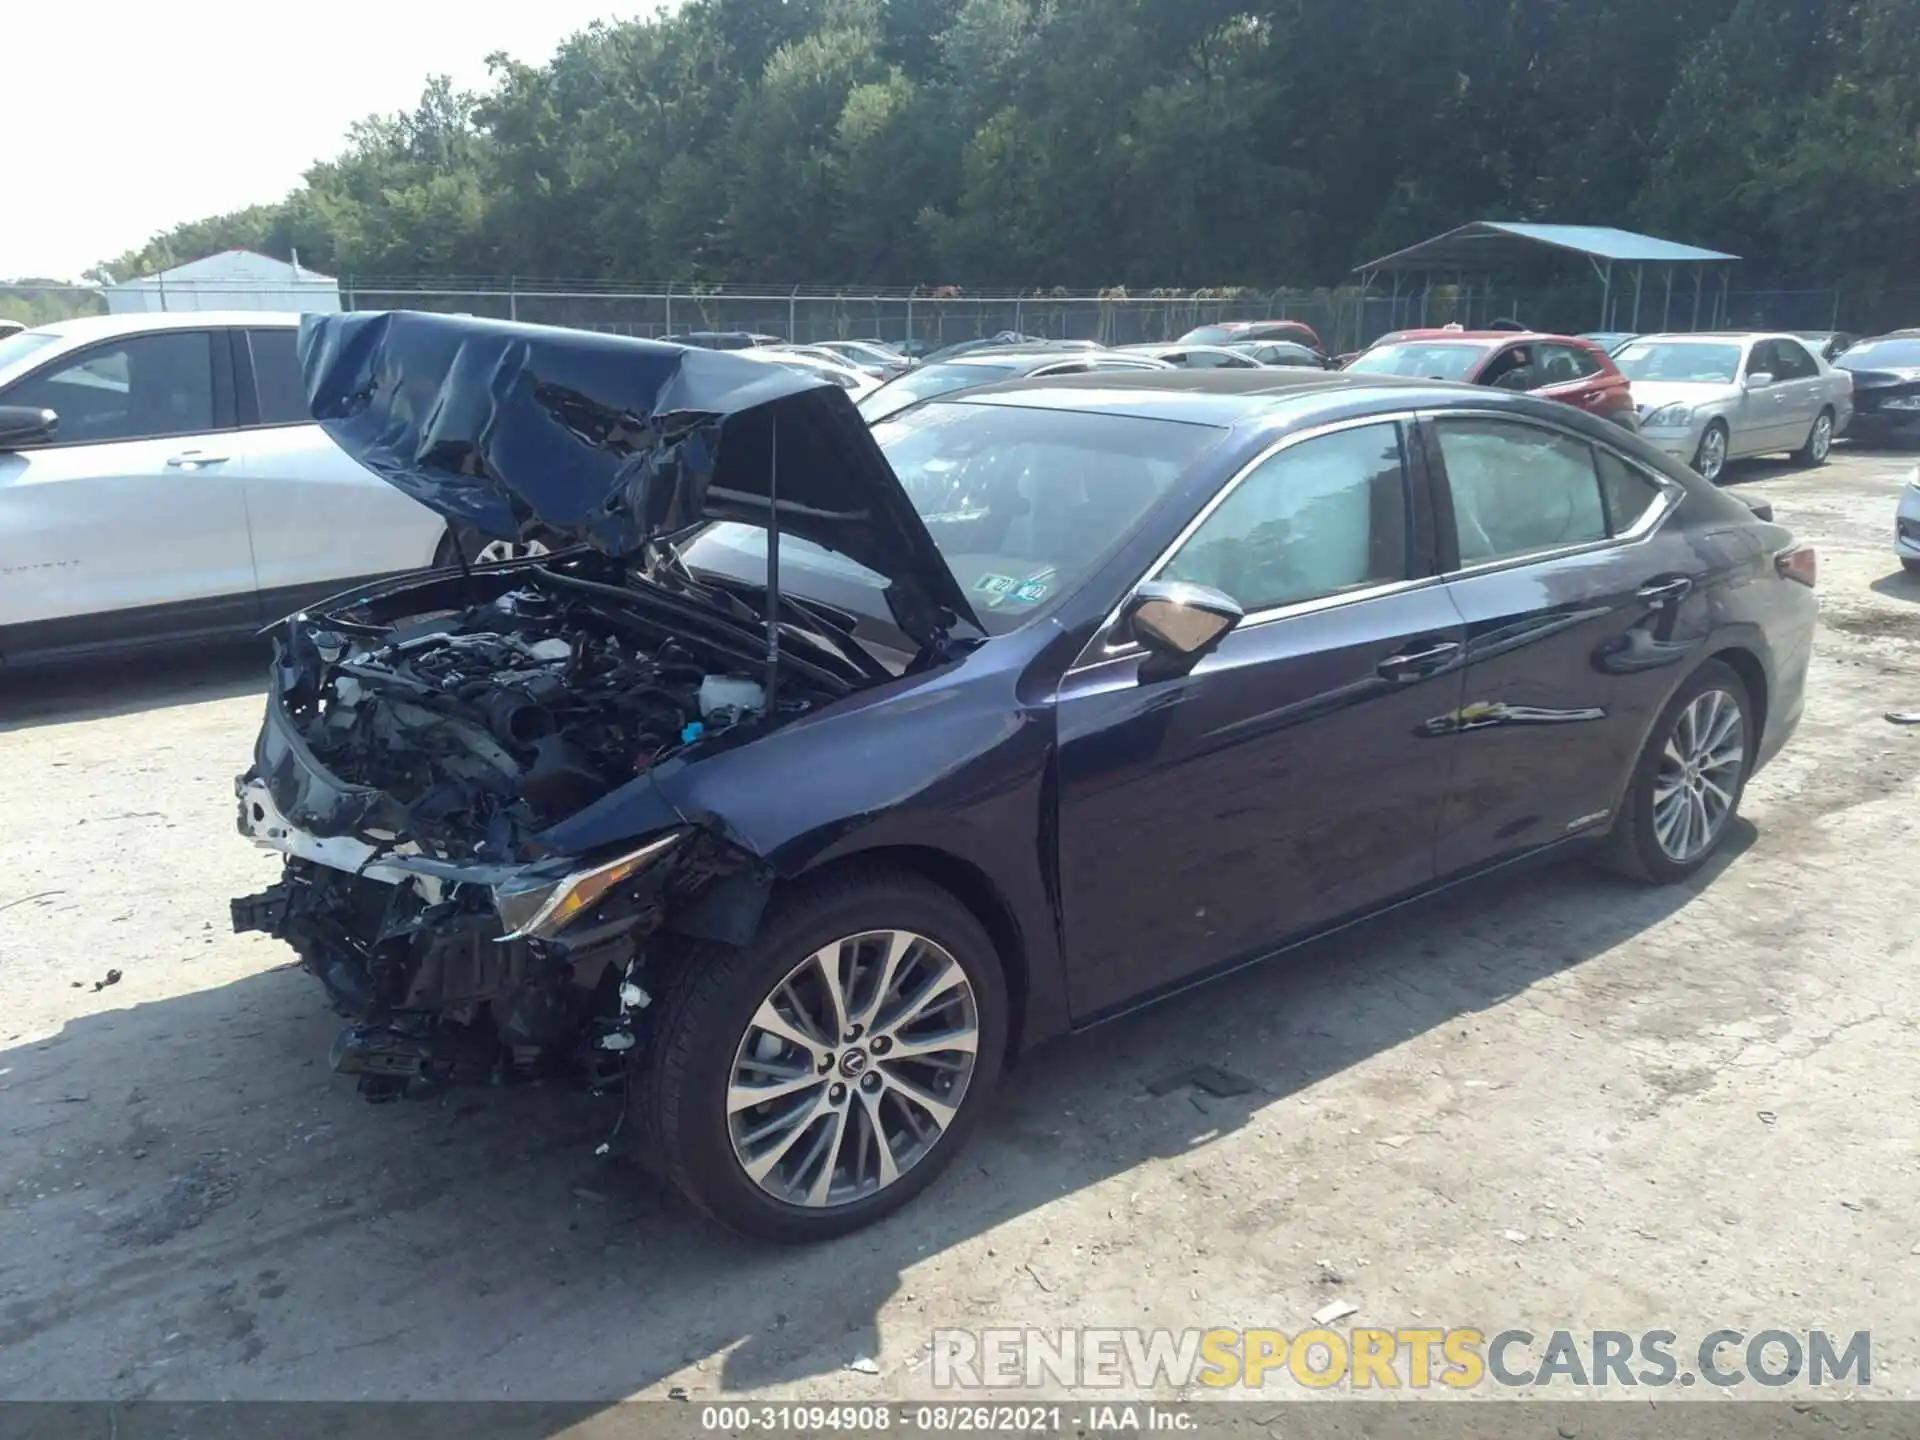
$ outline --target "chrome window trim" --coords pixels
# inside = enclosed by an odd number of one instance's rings
[[[1145,652],[1138,642],[1128,639],[1112,643],[1122,610],[1138,587],[1156,577],[1212,515],[1251,475],[1276,456],[1308,440],[1363,427],[1391,424],[1399,428],[1405,481],[1410,498],[1414,480],[1410,454],[1414,425],[1421,412],[1406,410],[1329,422],[1280,437],[1237,470],[1152,562],[1105,617],[1086,646],[1066,672],[1067,678],[1104,664]],[[1442,583],[1443,576],[1423,576],[1389,582],[1247,613],[1233,633],[1285,618],[1337,608],[1349,604]]]
[[[1493,420],[1497,423],[1515,424],[1542,430],[1594,447],[1603,449],[1654,485],[1659,493],[1655,503],[1626,531],[1600,539],[1506,557],[1444,572],[1440,578],[1447,581],[1493,573],[1535,563],[1644,542],[1660,528],[1685,497],[1685,486],[1612,447],[1554,419],[1462,407],[1418,412],[1418,418],[1429,423],[1447,419]],[[1436,508],[1443,497],[1452,508],[1451,482],[1444,482],[1445,496],[1435,493]],[[1445,481],[1445,457],[1440,455],[1438,481]]]

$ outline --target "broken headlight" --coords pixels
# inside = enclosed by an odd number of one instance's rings
[[[545,876],[511,880],[493,887],[493,900],[507,932],[501,939],[552,939],[566,926],[597,904],[608,892],[634,876],[675,847],[687,832],[674,831],[622,856],[588,868],[577,870],[556,879]]]

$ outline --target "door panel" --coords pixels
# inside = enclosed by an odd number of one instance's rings
[[[54,443],[0,454],[0,625],[16,625],[167,605],[221,615],[227,624],[248,624],[255,615],[255,581],[243,492],[231,449],[231,380],[207,331],[166,331],[106,342],[55,360],[0,393],[0,403],[50,407],[61,417]]]
[[[430,565],[446,528],[443,520],[348,458],[308,417],[296,358],[294,329],[261,327],[239,332],[241,418],[253,425],[235,437],[245,482],[259,586],[274,610],[299,604],[299,596],[324,594],[349,581]]]
[[[1575,551],[1543,549],[1532,559],[1502,554],[1512,537],[1542,539],[1552,525],[1517,515],[1528,494],[1577,485],[1596,448],[1575,437],[1504,421],[1511,435],[1513,488],[1483,485],[1482,499],[1504,499],[1506,531],[1497,533],[1491,567],[1453,575],[1446,586],[1467,627],[1461,709],[1450,720],[1453,784],[1441,819],[1436,868],[1445,877],[1603,825],[1655,715],[1708,631],[1707,564],[1685,531],[1657,528],[1669,498],[1637,467],[1604,450],[1606,482],[1599,505],[1608,529],[1624,537]],[[1450,420],[1435,420],[1430,440],[1447,473],[1448,511],[1468,465],[1495,461],[1485,450],[1470,459],[1448,435]],[[1583,528],[1566,536],[1576,545],[1593,523],[1584,493],[1566,507]]]
[[[1219,966],[1260,955],[1288,938],[1426,883],[1433,874],[1433,828],[1447,789],[1443,763],[1426,722],[1458,706],[1457,654],[1464,631],[1439,582],[1427,578],[1432,550],[1425,497],[1408,475],[1399,425],[1375,422],[1303,438],[1249,468],[1156,574],[1225,590],[1250,616],[1187,674],[1142,680],[1139,653],[1113,654],[1069,675],[1058,694],[1060,853],[1073,1013],[1082,1019]]]
[[[1818,364],[1804,347],[1791,340],[1775,340],[1774,344],[1779,387],[1783,392],[1783,433],[1781,439],[1783,448],[1797,449],[1806,442],[1824,401],[1822,379]]]
[[[1778,373],[1781,362],[1771,341],[1755,343],[1750,352],[1742,378],[1763,372],[1774,375],[1774,383],[1763,389],[1746,391],[1739,403],[1733,453],[1748,455],[1769,453],[1797,445],[1799,440],[1787,441],[1794,424],[1792,385]]]
[[[429,566],[446,528],[444,521],[348,458],[314,424],[251,429],[235,437],[244,477],[259,584],[264,594],[304,588],[325,592],[351,580]]]
[[[1217,966],[1259,954],[1285,939],[1429,882],[1434,872],[1433,836],[1447,787],[1443,744],[1429,723],[1459,706],[1460,675],[1454,668],[1395,681],[1377,668],[1393,656],[1460,641],[1465,633],[1439,585],[1255,625],[1234,633],[1188,677],[1141,684],[1138,658],[1117,660],[1071,677],[1058,698],[1062,885],[1073,1013],[1081,1019]]]

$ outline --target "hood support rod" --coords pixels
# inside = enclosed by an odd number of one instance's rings
[[[778,406],[769,412],[770,438],[766,602],[766,671],[763,700],[763,714],[770,719],[775,713],[779,675],[779,619],[781,604],[780,573],[780,520],[778,478]]]

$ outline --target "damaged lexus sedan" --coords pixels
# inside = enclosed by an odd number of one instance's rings
[[[510,543],[539,533],[548,554],[392,580],[336,597],[279,625],[263,730],[237,790],[241,834],[285,857],[280,883],[233,903],[233,925],[287,941],[345,1018],[332,1063],[376,1100],[459,1081],[562,1077],[626,1095],[643,1149],[698,1206],[744,1233],[791,1241],[842,1234],[904,1205],[954,1157],[1015,1053],[1478,872],[1580,847],[1656,883],[1695,875],[1725,841],[1745,783],[1797,726],[1815,616],[1812,552],[1623,429],[1549,403],[1481,388],[1296,369],[1059,377],[1014,381],[933,400],[869,429],[837,386],[716,352],[460,317],[361,313],[308,319],[300,349],[313,415],[348,455],[455,524]]]

